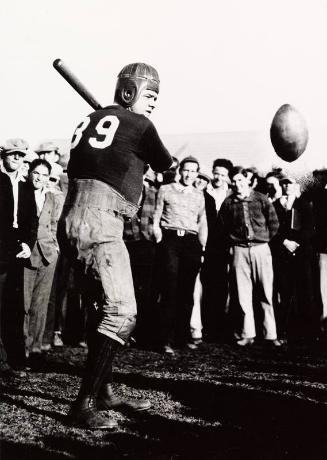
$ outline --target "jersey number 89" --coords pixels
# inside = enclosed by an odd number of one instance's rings
[[[112,142],[117,129],[119,125],[119,120],[116,116],[112,115],[108,115],[100,119],[95,128],[96,131],[99,136],[105,136],[102,140],[97,139],[97,137],[90,137],[87,142],[94,148],[103,149],[110,146]],[[87,127],[91,121],[89,117],[86,117],[84,121],[77,127],[72,138],[71,149],[73,149],[77,146],[81,139],[84,131]]]

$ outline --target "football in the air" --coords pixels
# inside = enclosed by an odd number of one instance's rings
[[[292,162],[299,158],[306,149],[309,137],[307,125],[305,120],[298,110],[289,104],[283,104],[278,110],[273,118],[270,130],[270,136],[273,147],[278,156],[283,160],[288,162]]]

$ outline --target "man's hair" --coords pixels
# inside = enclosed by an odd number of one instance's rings
[[[257,168],[253,167],[249,167],[245,168],[245,169],[247,173],[247,177],[250,174],[252,174],[250,181],[250,186],[252,187],[255,181],[257,180],[258,183],[259,177],[259,176]]]
[[[241,174],[249,180],[249,185],[252,187],[254,183],[254,181],[259,179],[259,175],[257,174],[253,168],[245,168],[241,166],[234,166],[231,170],[229,175],[231,180],[235,175],[240,174]],[[249,179],[249,174],[252,174],[252,177],[250,178]]]
[[[281,170],[277,169],[278,170],[273,170],[267,173],[265,177],[265,179],[272,177],[276,178],[279,182],[284,179],[286,178],[285,174],[283,174]]]
[[[241,174],[245,177],[249,176],[248,175],[248,173],[247,169],[241,166],[233,166],[230,171],[229,175],[231,180],[235,175],[240,174]]]
[[[52,168],[50,163],[47,160],[39,158],[37,159],[33,160],[30,164],[29,172],[31,172],[37,167],[41,165],[45,166],[48,170],[50,176]]]
[[[185,157],[180,163],[180,170],[182,170],[185,163],[193,163],[197,164],[197,171],[201,170],[200,169],[200,164],[196,157],[190,156],[187,157]]]
[[[230,160],[222,158],[217,158],[219,159],[214,160],[213,165],[213,169],[216,167],[223,167],[228,170],[229,173],[233,167],[233,163]]]
[[[324,186],[327,184],[327,170],[326,168],[322,168],[320,169],[315,169],[312,173],[313,179],[317,182],[315,183],[319,183]]]
[[[205,180],[209,183],[211,182],[211,179],[209,175],[203,172],[199,171],[198,176],[198,178]]]

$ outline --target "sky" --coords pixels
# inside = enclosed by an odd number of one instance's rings
[[[0,35],[1,67],[0,75],[1,125],[0,141],[13,137],[23,137],[34,147],[43,140],[58,138],[71,138],[75,126],[92,110],[52,67],[53,60],[60,57],[90,90],[103,106],[112,103],[117,73],[129,62],[146,62],[157,68],[162,83],[157,107],[152,119],[160,133],[169,134],[207,133],[233,131],[256,131],[269,134],[270,124],[275,113],[282,104],[289,103],[298,109],[308,124],[310,138],[305,157],[307,162],[314,167],[320,164],[327,166],[327,116],[327,59],[327,0],[125,0],[121,2],[114,0],[1,0],[0,7],[1,22]]]

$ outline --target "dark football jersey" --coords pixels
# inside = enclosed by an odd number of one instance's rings
[[[163,144],[152,122],[144,116],[133,113],[116,104],[91,113],[76,129],[72,139],[70,158],[67,169],[69,178],[94,179],[107,183],[132,203],[137,204],[142,190],[144,165],[149,164],[154,171],[163,171],[169,168],[172,162],[172,158]]]

